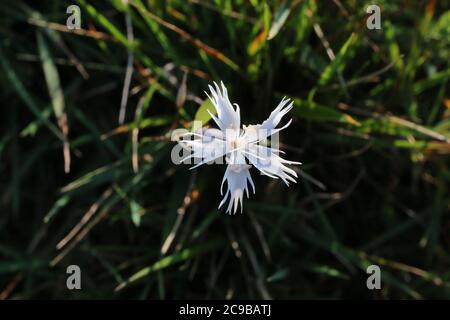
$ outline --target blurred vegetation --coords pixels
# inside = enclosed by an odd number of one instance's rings
[[[450,228],[449,209],[450,97],[448,81],[450,74],[450,13],[448,1],[376,1],[382,10],[382,30],[366,29],[366,7],[374,1],[331,1],[129,0],[27,1],[0,1],[0,78],[2,109],[0,144],[0,299],[55,298],[131,298],[136,299],[195,298],[344,298],[391,299],[450,298]],[[190,127],[195,118],[207,120],[204,90],[210,82],[222,80],[228,87],[231,100],[240,104],[244,124],[263,121],[284,95],[295,99],[292,125],[280,135],[287,158],[304,163],[298,170],[299,184],[286,188],[280,181],[262,177],[253,170],[257,194],[244,202],[245,213],[230,217],[216,209],[220,199],[219,187],[225,168],[215,165],[189,171],[187,165],[176,166],[170,161],[172,130]],[[82,291],[66,290],[66,268],[73,263],[82,269]],[[366,267],[377,263],[382,269],[382,290],[366,290]],[[81,30],[66,30],[67,7],[76,3],[81,9]]]

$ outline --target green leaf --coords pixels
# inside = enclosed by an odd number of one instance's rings
[[[63,192],[70,192],[77,189],[88,185],[93,186],[102,184],[108,182],[116,181],[127,172],[120,168],[120,163],[116,162],[95,169],[87,173],[81,177],[71,182],[65,186],[60,190]]]
[[[78,3],[85,8],[85,9],[89,14],[91,16],[101,25],[117,40],[121,43],[128,48],[130,47],[130,44],[129,44],[126,36],[113,24],[102,14],[98,12],[96,8],[89,4],[84,0],[77,0]]]
[[[191,259],[197,256],[221,247],[223,245],[223,241],[219,239],[216,239],[197,246],[185,249],[179,252],[172,255],[167,256],[159,260],[150,266],[140,270],[116,287],[115,291],[118,291],[131,284],[146,277],[152,273],[169,267],[177,263],[187,260]]]
[[[61,87],[59,75],[53,58],[46,42],[41,32],[37,32],[37,42],[39,54],[42,64],[47,85],[49,94],[51,98],[52,107],[55,114],[56,118],[60,118],[64,114],[65,106],[63,91]]]
[[[333,77],[336,74],[343,71],[346,65],[347,61],[351,58],[352,54],[349,54],[349,50],[355,44],[358,37],[354,32],[350,36],[341,48],[338,53],[328,66],[324,69],[319,79],[319,85],[322,86],[327,85]]]
[[[312,101],[308,102],[297,99],[295,99],[294,106],[295,106],[294,111],[298,116],[305,119],[319,122],[328,121],[342,122],[354,125],[359,125],[358,121],[349,115],[339,111],[339,110],[329,107],[318,104]]]
[[[271,15],[271,11],[269,5],[268,6],[267,2],[264,2],[263,9],[263,25],[264,29],[263,30],[267,35],[270,29]]]
[[[0,262],[0,274],[11,273],[26,271],[34,271],[48,267],[48,261],[37,258],[26,259],[21,259],[14,261],[4,261]]]
[[[277,271],[266,279],[266,281],[270,283],[270,282],[274,282],[282,280],[284,280],[289,273],[289,269],[288,268],[284,268]]]
[[[301,268],[306,270],[310,272],[326,275],[326,276],[348,280],[349,278],[350,277],[339,270],[330,266],[306,262],[301,264]]]
[[[63,195],[56,201],[50,211],[45,215],[44,220],[43,218],[44,223],[48,223],[58,212],[68,204],[71,198],[71,197],[67,195]]]
[[[25,88],[23,84],[20,80],[13,68],[7,59],[3,54],[1,44],[0,47],[0,63],[4,70],[7,78],[9,82],[12,86],[21,99],[34,115],[44,123],[59,139],[63,140],[64,138],[58,128],[45,117],[42,112],[33,98]]]
[[[248,47],[248,53],[250,56],[254,56],[264,45],[266,43],[268,32],[269,32],[271,15],[270,9],[266,2],[264,2],[264,10],[262,20],[263,28],[256,36],[253,40]]]
[[[276,13],[268,35],[267,40],[270,40],[274,38],[279,32],[285,23],[291,11],[289,7],[288,8],[284,2],[279,8]]]
[[[431,87],[441,84],[447,81],[450,77],[450,68],[444,71],[438,72],[437,72],[433,74],[427,78],[423,80],[419,81],[414,84],[414,92],[415,94],[419,94]]]
[[[195,115],[194,121],[199,121],[202,123],[202,127],[208,123],[212,116],[208,113],[208,109],[214,116],[217,112],[213,104],[210,99],[206,99],[200,106],[197,111]]]
[[[131,217],[133,224],[137,227],[141,226],[140,225],[141,219],[141,212],[145,211],[144,210],[135,200],[131,199],[130,202]]]
[[[389,49],[390,59],[392,61],[396,61],[395,66],[398,70],[402,70],[404,66],[404,62],[401,58],[401,53],[399,45],[395,39],[396,35],[396,30],[394,26],[388,21],[385,21],[383,26],[385,37],[386,42]]]

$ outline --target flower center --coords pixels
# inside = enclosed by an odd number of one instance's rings
[[[242,147],[244,144],[244,142],[242,138],[237,138],[233,140],[232,139],[231,144],[232,150],[238,149]]]

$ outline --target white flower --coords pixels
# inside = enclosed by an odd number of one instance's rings
[[[199,133],[189,133],[184,136],[195,137],[192,141],[185,139],[180,141],[181,145],[190,150],[191,154],[182,161],[192,158],[201,158],[200,162],[190,169],[192,169],[209,162],[225,157],[227,167],[220,189],[222,196],[225,180],[227,184],[227,189],[219,208],[229,199],[228,207],[226,211],[229,214],[235,214],[240,202],[241,214],[243,209],[243,198],[244,190],[249,198],[248,183],[255,193],[255,187],[250,174],[249,167],[254,166],[263,174],[276,179],[281,178],[287,186],[290,181],[295,183],[297,175],[294,170],[286,166],[286,164],[300,164],[302,163],[284,160],[278,155],[283,152],[276,148],[268,147],[260,142],[289,126],[292,119],[284,126],[277,128],[283,116],[292,109],[294,103],[287,99],[283,99],[271,114],[268,119],[261,124],[240,127],[240,110],[237,104],[232,105],[229,100],[227,90],[221,81],[222,91],[214,81],[215,89],[209,85],[212,97],[205,92],[212,102],[217,112],[217,118],[208,110],[212,118],[220,129],[204,129]]]

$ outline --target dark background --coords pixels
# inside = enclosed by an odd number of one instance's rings
[[[364,1],[131,1],[127,7],[122,1],[18,1],[0,1],[0,94],[2,115],[0,123],[0,299],[72,298],[91,299],[242,298],[307,299],[331,298],[394,299],[450,298],[449,205],[450,98],[449,93],[450,9],[448,1],[376,1],[381,9],[381,31],[366,28],[367,5],[376,3]],[[244,213],[229,217],[216,208],[221,200],[219,189],[225,168],[216,164],[189,171],[187,165],[174,165],[170,159],[172,130],[191,127],[192,120],[204,119],[206,85],[221,80],[227,85],[231,101],[239,104],[244,125],[262,122],[284,96],[294,99],[293,124],[281,133],[282,147],[288,160],[301,161],[298,184],[288,187],[251,169],[257,193],[244,201]],[[124,124],[118,124],[128,56],[134,57]],[[82,290],[66,289],[66,267],[77,264],[82,270]],[[81,30],[66,30],[67,6],[77,3],[81,10]],[[373,264],[381,266],[382,290],[368,290],[366,268]],[[134,42],[127,42],[126,15],[131,23]],[[331,60],[326,46],[335,54]]]

